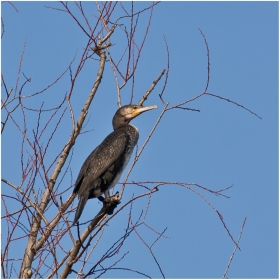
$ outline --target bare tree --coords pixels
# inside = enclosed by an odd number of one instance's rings
[[[236,249],[239,248],[238,243],[232,235],[221,214],[203,193],[207,192],[215,196],[228,197],[225,193],[232,186],[219,190],[212,190],[196,183],[153,181],[137,182],[129,181],[130,174],[157,127],[166,112],[178,109],[185,110],[200,111],[186,106],[193,101],[207,95],[227,101],[239,106],[257,116],[254,112],[233,101],[208,92],[210,80],[210,52],[206,38],[200,29],[206,49],[207,77],[204,90],[192,98],[171,106],[166,100],[165,88],[168,82],[169,66],[170,61],[168,43],[165,39],[166,53],[166,68],[155,74],[147,84],[147,91],[136,97],[134,79],[150,28],[154,10],[159,2],[147,2],[145,8],[137,9],[134,3],[110,2],[97,2],[93,13],[84,9],[83,2],[68,3],[61,1],[60,6],[56,4],[46,7],[54,12],[65,13],[72,18],[87,39],[80,57],[75,57],[58,77],[47,86],[33,93],[27,94],[26,86],[33,81],[22,73],[26,47],[25,43],[19,61],[18,75],[15,84],[11,87],[6,81],[5,73],[2,74],[2,133],[6,133],[8,125],[17,131],[17,141],[21,148],[20,169],[14,171],[22,174],[20,183],[13,182],[13,178],[2,178],[2,182],[13,191],[8,193],[2,191],[2,204],[4,208],[2,215],[2,229],[6,237],[2,242],[2,276],[7,279],[13,274],[20,278],[67,278],[73,272],[78,277],[100,277],[110,270],[119,269],[132,271],[143,277],[151,277],[142,272],[127,268],[116,267],[128,253],[118,254],[129,235],[134,232],[147,248],[162,276],[165,277],[164,270],[153,251],[153,246],[160,238],[164,238],[165,231],[159,232],[146,222],[151,198],[163,185],[176,185],[191,191],[201,197],[217,214],[227,233],[233,242]],[[112,215],[108,216],[106,210],[102,208],[85,226],[72,224],[75,207],[73,189],[75,178],[72,177],[71,162],[74,144],[80,135],[87,132],[86,128],[89,109],[102,81],[105,67],[111,69],[115,80],[116,94],[114,98],[119,106],[125,105],[122,101],[122,89],[130,87],[131,94],[130,99],[139,98],[139,105],[143,104],[156,87],[160,87],[159,101],[163,104],[163,108],[146,139],[137,150],[122,184],[120,195],[122,202]],[[109,222],[125,208],[130,210],[124,232],[117,240],[110,240],[110,246],[104,254],[94,258],[96,263],[90,265],[89,260],[101,240]],[[91,81],[92,87],[84,101],[82,108],[77,108],[72,102],[74,95],[78,95],[77,80],[82,75],[87,75]],[[66,76],[70,77],[65,94],[52,100],[52,107],[46,107],[42,98]],[[69,137],[63,146],[57,147],[54,140],[60,137],[60,128],[65,120],[70,121]],[[144,189],[141,194],[124,201],[123,196],[127,184],[140,186]],[[132,215],[134,201],[146,198],[141,215],[135,220]],[[142,226],[158,235],[152,243],[148,243],[138,230]],[[147,19],[144,35],[136,36],[140,20],[144,14]],[[21,258],[15,258],[10,252],[18,245],[18,241],[25,245],[20,250]],[[123,46],[122,54],[115,52],[114,47],[116,37]],[[94,65],[94,72],[89,73],[84,70],[89,65]],[[4,23],[2,19],[2,37],[4,33]],[[73,264],[78,265],[78,270],[74,269]],[[14,114],[20,111],[20,117]],[[14,263],[20,264],[20,270]]]

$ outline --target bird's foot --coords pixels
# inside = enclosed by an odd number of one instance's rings
[[[116,192],[116,194],[112,196],[103,198],[102,196],[98,198],[99,200],[103,202],[103,207],[106,212],[108,215],[112,215],[114,211],[114,210],[117,206],[117,205],[121,203],[120,199],[119,198],[119,192]]]

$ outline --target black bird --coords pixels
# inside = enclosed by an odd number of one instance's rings
[[[109,189],[115,186],[131,157],[134,147],[137,143],[139,136],[138,128],[128,123],[134,118],[142,113],[158,107],[156,105],[144,107],[139,105],[127,105],[118,109],[115,114],[112,121],[114,131],[105,138],[103,142],[92,151],[83,164],[76,181],[73,193],[78,194],[79,200],[74,220],[74,223],[77,222],[81,215],[87,200],[93,198],[98,198],[102,201],[110,199],[109,193]],[[105,195],[105,200],[102,196],[103,192]]]

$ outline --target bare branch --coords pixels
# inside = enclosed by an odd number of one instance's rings
[[[49,199],[50,196],[57,178],[61,170],[64,165],[70,151],[75,142],[75,141],[79,134],[83,123],[87,115],[88,109],[99,86],[101,82],[106,60],[106,56],[104,52],[100,52],[100,63],[99,68],[95,82],[83,108],[81,114],[73,131],[69,139],[62,152],[57,164],[49,181],[49,184],[42,198],[39,208],[44,212],[50,200]],[[32,236],[30,236],[21,269],[21,277],[28,278],[32,276],[31,265],[33,260],[36,252],[35,250],[33,250],[36,239],[40,225],[40,215],[33,222],[31,230],[35,234]],[[42,243],[41,241],[36,247],[37,251],[38,250]]]
[[[157,79],[154,81],[153,82],[151,86],[146,92],[139,102],[138,101],[138,105],[142,105],[147,99],[149,95],[153,90],[161,78],[164,74],[166,70],[167,69],[163,69],[163,70]]]
[[[166,228],[159,237],[153,242],[151,246],[148,245],[140,235],[136,229],[136,228],[132,222],[130,219],[130,221],[131,223],[134,229],[134,230],[139,238],[148,249],[150,252],[160,271],[163,278],[165,278],[165,276],[159,263],[152,250],[152,247],[156,242],[162,235],[165,232]]]
[[[207,91],[209,86],[210,80],[210,54],[208,44],[205,36],[201,29],[199,27],[199,30],[204,40],[204,42],[206,47],[207,55],[207,78],[206,85],[204,91],[205,92]]]
[[[33,202],[26,193],[21,190],[22,189],[16,186],[10,182],[3,178],[0,180],[10,186],[16,190],[20,193],[21,193],[21,195],[27,199],[30,204],[37,212],[40,217],[45,223],[47,226],[48,222],[40,210],[37,206],[37,205],[33,203]]]
[[[221,96],[210,93],[205,92],[205,95],[207,95],[215,97],[226,101],[234,104],[246,110],[252,114],[256,116],[260,119],[262,119],[261,117],[249,109],[242,105],[236,102],[226,98],[222,97]]]
[[[170,55],[167,41],[164,35],[165,46],[166,44],[167,60],[167,71],[166,73],[164,85],[160,94],[159,95],[160,98],[163,104],[165,104],[165,101],[164,101],[162,96],[165,90],[167,83],[169,75],[170,67]]]
[[[243,231],[243,229],[244,229],[247,217],[245,217],[241,228],[240,233],[238,238],[237,243],[231,256],[230,257],[227,267],[224,273],[222,278],[225,279],[229,269],[235,253],[238,247],[238,245],[240,241]]]

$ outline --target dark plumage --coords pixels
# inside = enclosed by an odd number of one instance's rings
[[[102,202],[104,198],[100,195],[105,194],[105,199],[109,198],[109,189],[115,186],[118,181],[130,158],[139,137],[139,133],[137,128],[129,123],[132,119],[144,112],[158,107],[156,105],[147,107],[143,107],[139,105],[127,105],[118,109],[113,118],[113,125],[114,131],[106,137],[102,143],[94,149],[92,153],[87,158],[82,166],[75,184],[74,193],[78,194],[79,200],[74,220],[75,223],[80,217],[88,199],[98,197]]]

